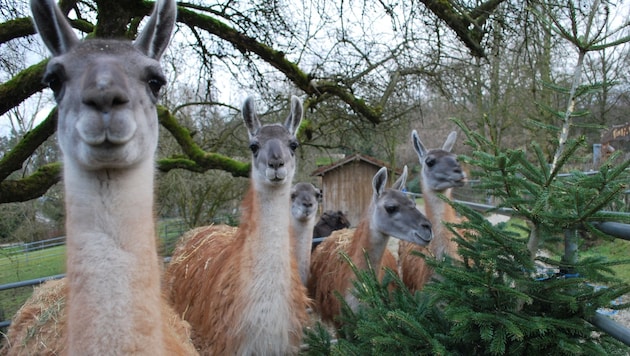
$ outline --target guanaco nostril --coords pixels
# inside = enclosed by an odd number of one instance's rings
[[[126,95],[120,95],[122,96],[117,96],[113,98],[112,103],[115,106],[119,105],[123,105],[129,102],[129,100]]]
[[[101,90],[94,88],[92,89],[88,89],[84,94],[82,102],[86,105],[90,106],[102,112],[109,112],[113,108],[117,106],[123,105],[129,102],[128,96],[120,90],[116,88],[112,88]]]
[[[278,160],[273,160],[268,162],[268,167],[276,169],[280,168],[284,166],[284,161]]]
[[[117,106],[123,105],[129,102],[129,100],[125,94],[115,90],[108,90],[104,91],[94,91],[83,96],[83,104],[90,106],[98,110],[98,111],[107,112],[111,111],[111,109]]]

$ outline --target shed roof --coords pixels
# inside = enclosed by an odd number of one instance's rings
[[[630,141],[630,123],[626,123],[621,125],[614,125],[608,130],[603,133],[601,139],[601,143],[609,143],[613,141]]]
[[[385,167],[390,167],[385,162],[377,159],[373,157],[368,156],[357,153],[351,155],[331,164],[319,167],[311,173],[311,176],[323,176],[328,172],[339,168],[345,165],[350,163],[359,161],[367,163],[373,165],[378,168]],[[400,173],[397,169],[396,173]]]

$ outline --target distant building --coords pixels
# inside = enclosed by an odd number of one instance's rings
[[[345,213],[352,227],[356,227],[362,216],[364,211],[370,204],[373,192],[372,185],[372,181],[374,176],[380,168],[388,165],[384,162],[372,157],[359,154],[354,154],[328,165],[322,166],[315,170],[311,175],[320,177],[320,184],[323,194],[321,207],[322,211],[331,210],[340,210]],[[391,179],[391,168],[388,173]],[[396,171],[397,176],[402,172]]]
[[[610,157],[618,148],[625,154],[620,159],[625,161],[630,158],[630,152],[627,151],[630,146],[630,123],[626,123],[621,125],[614,125],[609,129],[602,133],[601,140],[600,139],[601,144],[595,144],[593,147],[593,169],[598,169],[600,165]]]

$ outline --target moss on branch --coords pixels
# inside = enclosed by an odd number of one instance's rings
[[[35,93],[45,88],[45,86],[42,82],[43,74],[48,60],[44,60],[22,71],[3,84],[0,84],[0,115],[17,106],[22,102]]]
[[[13,172],[22,168],[25,162],[35,151],[39,147],[56,131],[57,123],[57,111],[55,108],[45,120],[32,130],[25,134],[15,146],[3,156],[0,162],[0,181],[6,178]]]
[[[504,0],[489,0],[480,4],[469,11],[457,7],[455,2],[447,0],[420,0],[424,5],[439,18],[447,24],[470,51],[473,56],[484,58],[486,55],[481,41],[486,33],[483,26],[490,15]]]
[[[35,33],[34,27],[30,18],[19,18],[17,19],[12,19],[2,23],[0,23],[0,45],[14,39],[31,35]]]
[[[174,116],[165,108],[161,106],[158,109],[158,116],[161,125],[170,132],[184,152],[185,157],[173,157],[158,160],[157,165],[159,170],[165,172],[175,168],[185,169],[196,172],[203,172],[213,169],[223,170],[231,174],[236,177],[249,177],[250,163],[241,162],[220,154],[207,152],[200,148],[194,141],[188,129],[180,125]]]
[[[60,181],[61,177],[61,162],[56,162],[42,166],[30,176],[15,180],[6,179],[0,182],[0,203],[21,202],[37,198],[43,195],[52,186]]]

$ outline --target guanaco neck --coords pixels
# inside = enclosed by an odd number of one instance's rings
[[[293,248],[295,253],[299,273],[303,284],[306,285],[310,269],[310,265],[312,245],[313,230],[315,223],[315,214],[314,214],[305,220],[302,220],[292,217],[293,238],[294,244]]]
[[[372,226],[370,217],[374,209],[374,203],[368,209],[362,220],[359,223],[352,238],[351,243],[347,252],[349,256],[358,269],[363,270],[367,270],[369,263],[375,271],[379,271],[381,266],[382,259],[389,240],[389,236],[378,231]],[[365,256],[366,252],[368,257],[368,262],[366,262]]]
[[[85,171],[71,162],[64,162],[64,179],[66,202],[67,257],[67,274],[69,287],[68,324],[69,346],[77,346],[78,350],[69,350],[71,354],[88,354],[110,350],[114,341],[123,351],[136,352],[140,350],[160,355],[163,351],[161,327],[154,327],[161,324],[159,267],[156,248],[153,208],[153,160],[149,159],[129,169]],[[145,327],[146,333],[138,334],[139,327],[150,322],[152,327]]]
[[[438,196],[438,193],[443,195],[450,200],[452,197],[452,187],[440,192],[433,191],[423,183],[422,187],[425,209],[425,214],[432,224],[433,234],[433,239],[429,245],[429,249],[436,259],[440,259],[446,254],[451,255],[455,252],[451,240],[453,236],[452,232],[445,226],[443,222],[453,222],[456,216],[453,207]]]
[[[250,221],[257,221],[257,227],[248,240],[252,248],[251,255],[255,261],[254,268],[255,273],[277,273],[275,266],[282,266],[283,277],[289,277],[291,256],[290,223],[291,216],[290,185],[268,187],[253,181],[250,190],[250,202],[251,208],[247,209]],[[270,270],[269,266],[274,266],[274,270]],[[272,280],[281,277],[277,275]]]
[[[240,320],[233,321],[239,325],[239,334],[248,335],[249,343],[242,345],[236,354],[253,354],[257,350],[269,350],[270,355],[284,352],[286,345],[290,345],[290,336],[287,332],[287,325],[279,320],[287,321],[292,320],[295,306],[289,304],[294,287],[293,278],[299,283],[290,238],[290,185],[270,188],[260,187],[253,181],[243,203],[243,213],[239,227],[239,237],[243,254],[242,267],[246,270],[242,293],[249,296]],[[276,340],[282,338],[276,345],[268,345],[269,340]],[[296,273],[295,278],[291,273]]]
[[[356,228],[347,251],[348,256],[355,265],[358,270],[367,270],[369,264],[377,274],[380,271],[382,260],[387,244],[389,240],[389,236],[381,233],[372,226],[370,218],[374,209],[374,204],[371,204]],[[355,277],[346,276],[345,284],[347,283],[345,290],[344,298],[349,307],[356,312],[361,304],[354,294],[351,280],[355,279]],[[365,257],[367,252],[367,262]]]

